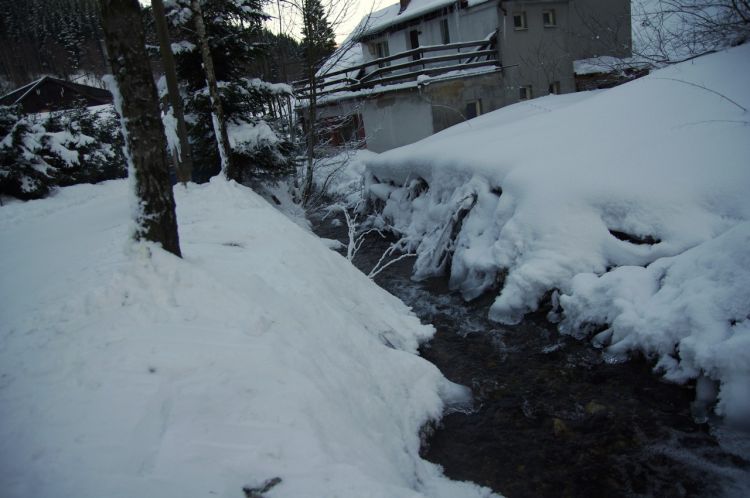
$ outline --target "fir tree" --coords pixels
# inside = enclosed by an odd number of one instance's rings
[[[302,15],[303,19],[302,32],[302,48],[305,62],[308,66],[317,70],[327,57],[331,55],[336,48],[335,35],[324,8],[320,0],[303,0],[302,7]]]
[[[261,26],[265,18],[260,0],[203,0],[201,3],[210,52],[219,89],[222,111],[230,128],[263,126],[272,121],[271,110],[278,95],[290,92],[284,89],[265,84],[257,78],[247,77],[261,66],[260,62],[265,55],[264,31]],[[211,117],[212,111],[199,41],[196,36],[190,0],[177,0],[169,6],[167,14],[172,24],[174,44],[179,48],[175,54],[178,74],[186,92],[185,110],[189,123],[194,162],[194,181],[205,181],[220,171],[220,159]],[[270,174],[283,174],[292,171],[291,148],[282,133],[277,133],[276,138],[266,142],[242,143],[242,136],[235,138],[230,157],[237,166],[238,175],[245,182]]]
[[[302,45],[307,76],[311,88],[307,103],[307,143],[306,166],[302,197],[303,204],[307,204],[311,197],[313,189],[313,173],[315,157],[317,112],[317,90],[316,73],[324,61],[335,49],[334,33],[320,0],[302,0]]]

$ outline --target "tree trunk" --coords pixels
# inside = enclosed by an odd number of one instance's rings
[[[157,36],[159,40],[161,56],[167,84],[168,95],[178,126],[177,130],[180,143],[180,150],[176,157],[177,167],[177,176],[179,181],[186,183],[192,180],[192,157],[181,97],[179,90],[174,58],[169,37],[163,0],[152,0],[151,3],[153,11]]]
[[[307,154],[306,169],[302,200],[303,206],[306,206],[312,196],[313,186],[313,178],[314,160],[316,141],[316,121],[317,117],[316,108],[317,102],[315,73],[313,69],[310,73],[309,79],[311,88],[308,101],[307,144]]]
[[[209,45],[202,10],[199,0],[191,0],[191,6],[194,16],[196,30],[201,48],[203,62],[212,110],[212,121],[221,161],[222,171],[227,179],[240,181],[240,176],[231,159],[231,151],[221,102],[212,58]]]
[[[115,80],[115,100],[122,120],[129,160],[129,174],[136,196],[135,228],[134,239],[157,242],[166,250],[181,257],[173,194],[169,179],[165,136],[159,110],[157,94],[145,48],[145,39],[138,0],[100,0],[102,8],[102,22],[109,60]]]

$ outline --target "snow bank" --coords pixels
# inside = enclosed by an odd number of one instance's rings
[[[362,201],[363,181],[366,160],[375,156],[373,152],[363,149],[343,149],[340,153],[330,157],[322,158],[316,162],[314,171],[313,180],[317,188],[334,199],[352,207]]]
[[[722,389],[717,411],[733,419],[747,421],[750,403],[750,222],[743,222],[721,235],[671,258],[661,258],[647,267],[627,266],[616,269],[599,277],[593,274],[580,274],[574,278],[568,294],[559,297],[567,318],[561,325],[562,330],[575,335],[582,335],[594,324],[612,324],[594,339],[607,347],[609,354],[623,354],[631,350],[640,350],[659,358],[657,366],[669,380],[681,382],[698,377],[702,370],[709,378],[722,379]]]
[[[573,329],[588,321],[615,323],[614,350],[641,349],[675,359],[670,367],[666,358],[660,364],[673,379],[693,377],[701,370],[724,383],[723,393],[735,391],[733,378],[750,385],[746,356],[722,345],[720,353],[704,354],[709,348],[747,338],[746,319],[750,309],[748,273],[729,270],[734,263],[703,264],[692,277],[686,269],[697,253],[712,251],[727,258],[749,249],[728,232],[750,218],[750,112],[750,46],[746,45],[655,72],[649,76],[607,91],[546,97],[514,105],[451,128],[415,144],[390,151],[368,161],[369,199],[381,207],[384,218],[407,237],[419,256],[414,269],[418,278],[450,271],[451,285],[469,299],[498,286],[502,288],[489,313],[492,319],[513,324],[537,307],[548,290],[559,289],[568,296],[561,300],[567,324]],[[648,329],[654,341],[632,331],[650,321],[616,321],[630,310],[642,313],[642,299],[659,301],[662,326]],[[711,313],[701,307],[683,308],[694,299],[685,294],[682,301],[665,296],[701,287]],[[723,395],[721,409],[728,413],[750,412],[747,402]],[[669,281],[676,291],[660,290],[663,264],[672,268]],[[645,268],[613,271],[596,284],[589,280],[621,266]],[[616,300],[623,291],[631,298],[630,306]],[[725,296],[737,296],[736,306],[721,302]],[[725,334],[706,332],[707,322]],[[606,287],[612,299],[600,294]]]
[[[403,304],[376,286],[313,236],[298,228],[248,189],[217,179],[209,184],[175,188],[184,260],[151,246],[127,243],[129,222],[126,181],[63,188],[52,198],[0,207],[0,273],[0,341],[0,485],[6,497],[242,496],[242,486],[259,487],[274,476],[283,479],[267,497],[491,497],[489,490],[443,478],[438,467],[419,458],[419,429],[425,422],[439,417],[446,404],[465,400],[465,390],[445,380],[436,368],[414,354],[419,342],[433,334]]]

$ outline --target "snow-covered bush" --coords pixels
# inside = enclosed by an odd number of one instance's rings
[[[21,115],[17,108],[1,107],[0,115],[0,194],[26,199],[45,197],[53,187],[84,183],[93,183],[126,176],[126,169],[122,149],[122,140],[116,115],[112,106],[104,106],[93,109],[82,108],[37,115]]]
[[[254,79],[243,78],[230,82],[221,82],[220,89],[222,104],[227,120],[233,159],[241,169],[243,178],[249,181],[263,178],[285,176],[293,171],[293,146],[282,129],[286,120],[271,118],[267,113],[269,99],[290,94],[289,86],[283,85],[273,85]],[[210,102],[207,90],[203,89],[189,95],[185,101],[186,115],[196,167],[194,176],[197,181],[205,181],[218,172],[220,163],[211,119]]]

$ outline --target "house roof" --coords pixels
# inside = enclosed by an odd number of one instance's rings
[[[1,97],[0,98],[0,105],[15,105],[23,102],[24,98],[31,94],[33,90],[46,83],[53,83],[70,89],[84,96],[91,100],[98,101],[103,104],[112,102],[112,97],[110,92],[106,90],[76,83],[49,76],[45,76],[37,80],[27,84]]]
[[[400,3],[396,3],[372,13],[364,18],[363,18],[355,32],[358,38],[375,34],[397,24],[411,20],[457,3],[459,3],[455,0],[411,0],[406,8],[402,12]],[[468,0],[469,7],[485,3],[492,0]]]

